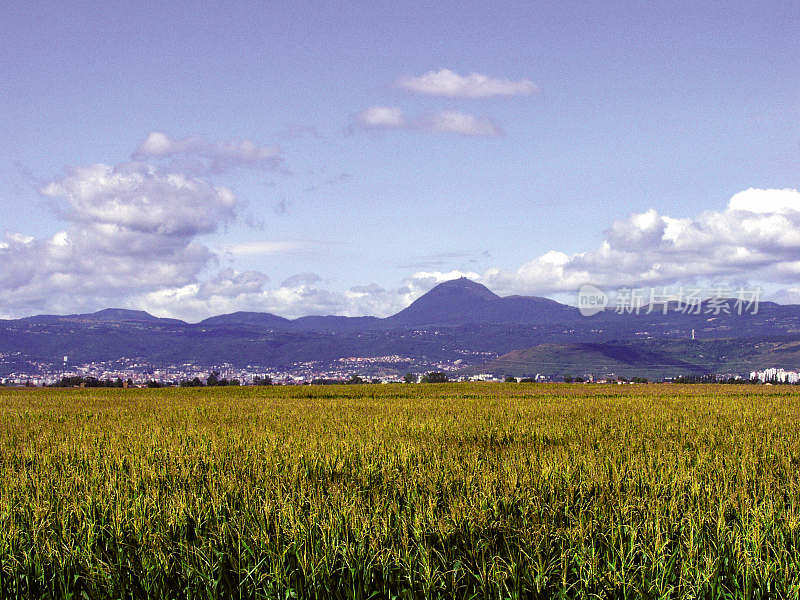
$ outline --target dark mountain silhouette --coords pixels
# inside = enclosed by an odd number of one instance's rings
[[[301,331],[330,331],[351,332],[361,330],[369,330],[381,327],[384,320],[376,317],[367,316],[359,317],[346,317],[340,316],[329,315],[325,316],[307,316],[298,318],[292,321],[292,324],[295,329]]]
[[[387,318],[368,317],[312,316],[290,319],[268,313],[239,312],[211,317],[195,324],[173,319],[159,318],[142,311],[108,309],[89,314],[38,316],[0,322],[0,374],[12,371],[8,361],[58,364],[66,354],[75,363],[114,360],[124,357],[161,364],[194,363],[285,366],[298,361],[332,361],[342,357],[399,356],[428,361],[461,361],[466,367],[517,350],[541,347],[530,355],[532,362],[549,353],[566,364],[585,364],[634,369],[659,365],[672,372],[675,368],[702,369],[704,364],[742,368],[769,366],[764,360],[781,358],[780,365],[791,366],[800,355],[792,344],[800,338],[800,306],[761,303],[757,314],[715,313],[711,304],[704,303],[699,314],[686,314],[670,303],[666,315],[657,307],[643,307],[639,314],[618,314],[612,308],[591,317],[582,317],[575,308],[544,298],[520,296],[501,297],[482,285],[464,278],[440,283],[403,310]],[[694,330],[697,340],[712,343],[690,360],[685,358],[699,347],[689,342]],[[761,352],[759,343],[772,342],[770,353]],[[656,346],[630,346],[655,342]],[[506,359],[521,360],[525,357],[511,356]]]
[[[260,327],[267,329],[287,329],[292,325],[290,320],[270,313],[250,312],[241,311],[233,313],[221,315],[208,318],[198,323],[198,326],[233,326],[240,325]]]
[[[466,278],[462,278],[441,283],[416,300],[409,306],[398,313],[388,318],[393,324],[404,325],[423,325],[478,322],[480,313],[487,305],[502,299],[487,288]]]
[[[481,323],[523,323],[538,324],[552,319],[571,320],[579,316],[576,309],[545,298],[517,296],[501,297],[495,294],[485,287],[466,278],[461,278],[439,284],[405,309],[387,319],[392,325],[463,325]]]
[[[27,321],[44,323],[48,322],[69,321],[121,323],[151,323],[174,324],[185,324],[185,322],[177,319],[164,318],[160,318],[150,314],[145,311],[114,308],[108,308],[93,313],[64,315],[38,315],[21,319],[19,321]]]
[[[566,321],[579,317],[576,309],[545,298],[517,296],[500,297],[484,286],[465,278],[460,278],[437,285],[406,308],[392,316],[382,319],[378,317],[306,316],[291,320],[269,313],[241,312],[211,317],[197,324],[204,326],[252,326],[285,331],[308,331],[351,332],[361,330],[393,329],[398,327],[455,326],[484,323],[526,323],[535,324],[555,319]]]

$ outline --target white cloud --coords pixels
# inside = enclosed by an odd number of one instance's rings
[[[457,111],[448,111],[450,110],[436,113],[422,120],[423,128],[436,132],[455,133],[468,136],[497,136],[502,135],[502,131],[489,119],[484,117],[477,117],[473,115]]]
[[[712,280],[733,279],[767,282],[793,281],[800,273],[800,193],[796,190],[749,189],[732,197],[725,210],[707,211],[693,218],[678,219],[661,215],[652,209],[613,223],[606,233],[606,238],[597,249],[569,255],[553,250],[525,263],[515,271],[492,269],[483,274],[481,280],[494,289],[505,292],[548,294],[575,290],[584,283],[590,282],[610,288],[624,286],[654,286]]]
[[[610,290],[622,286],[656,286],[707,281],[795,282],[800,274],[800,208],[800,192],[793,190],[748,190],[733,197],[724,210],[704,212],[692,218],[675,218],[663,215],[652,209],[612,223],[606,232],[606,239],[595,249],[570,255],[557,250],[550,250],[512,270],[493,268],[482,273],[458,271],[419,271],[408,277],[396,288],[387,289],[374,284],[355,286],[343,292],[327,290],[317,274],[302,274],[286,279],[278,288],[255,291],[256,283],[236,296],[220,293],[209,295],[196,286],[173,292],[161,291],[152,293],[147,306],[165,313],[185,317],[189,310],[201,318],[210,314],[245,309],[267,311],[290,317],[312,314],[372,315],[387,316],[403,308],[438,283],[463,276],[483,283],[495,292],[546,295],[573,293],[584,283],[591,282]],[[783,291],[782,300],[800,298],[795,285]]]
[[[366,109],[356,116],[355,124],[358,128],[370,130],[400,129],[421,131],[433,133],[452,133],[467,136],[475,136],[490,137],[502,135],[502,131],[493,121],[486,117],[481,117],[459,111],[447,110],[426,114],[411,118],[405,116],[399,108],[374,106]]]
[[[136,230],[128,227],[124,210],[117,222],[104,222],[107,211],[99,211],[99,222],[85,223],[78,219],[72,227],[43,242],[8,233],[0,247],[0,256],[14,258],[4,261],[0,282],[5,290],[16,290],[0,300],[34,303],[43,302],[48,306],[66,306],[68,294],[96,299],[108,293],[128,298],[129,304],[158,313],[197,321],[212,314],[243,310],[266,311],[289,317],[311,314],[369,315],[386,316],[400,310],[438,283],[463,276],[482,282],[500,294],[515,293],[545,295],[572,293],[588,281],[610,290],[622,286],[654,286],[722,280],[789,284],[778,295],[781,300],[799,298],[795,283],[800,272],[800,194],[794,190],[748,190],[733,197],[724,210],[704,212],[692,218],[672,218],[652,209],[612,223],[599,247],[572,255],[556,250],[548,251],[512,270],[493,268],[482,273],[458,271],[418,271],[404,280],[397,288],[386,289],[374,284],[355,286],[343,291],[328,290],[319,275],[305,272],[288,278],[275,288],[267,289],[268,277],[261,272],[226,269],[201,281],[199,275],[214,258],[207,249],[193,240],[193,233],[184,234],[170,226],[163,231],[150,226]],[[285,243],[264,241],[239,250],[241,254],[291,250]],[[203,232],[206,220],[200,219],[188,232]],[[72,205],[84,211],[83,196]],[[85,212],[93,214],[95,202]]]
[[[135,232],[117,227],[87,225],[71,228],[48,239],[36,240],[28,244],[11,243],[0,251],[0,301],[6,309],[23,314],[34,312],[68,312],[118,304],[138,292],[189,283],[214,259],[207,248],[191,239]]]
[[[66,200],[65,217],[72,221],[96,225],[105,224],[143,233],[179,235],[193,235],[214,231],[220,223],[233,219],[236,202],[234,194],[224,187],[215,187],[203,180],[174,173],[161,173],[152,166],[136,165],[116,167],[97,163],[91,166],[72,169],[67,176],[44,187],[41,191],[45,195]]]
[[[179,167],[184,171],[202,171],[219,172],[235,167],[276,166],[280,161],[280,149],[276,146],[260,146],[248,139],[225,142],[210,142],[198,137],[188,137],[180,139],[174,139],[162,132],[154,131],[149,134],[133,155],[133,159],[140,160],[172,158],[178,160],[173,166]]]
[[[356,118],[358,124],[365,128],[402,128],[406,126],[406,121],[401,109],[396,107],[374,106],[366,109],[359,113]]]
[[[167,135],[161,132],[151,132],[142,144],[141,144],[135,153],[142,156],[164,156],[172,154],[178,151],[185,151],[190,144],[185,140],[181,142],[171,140]]]
[[[546,295],[573,292],[587,281],[611,289],[622,286],[654,286],[726,279],[783,284],[782,298],[800,297],[796,283],[800,270],[800,192],[792,189],[748,189],[733,196],[724,210],[703,212],[693,217],[673,218],[651,209],[610,224],[599,247],[570,255],[553,248],[514,269],[491,268],[482,273],[457,271],[417,271],[389,290],[375,284],[358,285],[342,291],[329,290],[318,274],[302,273],[288,278],[276,287],[268,288],[269,278],[263,272],[228,269],[206,276],[218,261],[217,254],[203,244],[201,237],[236,219],[238,204],[234,193],[203,178],[142,163],[113,166],[100,164],[70,169],[65,175],[41,189],[56,202],[65,226],[50,237],[37,239],[19,232],[6,232],[0,241],[0,303],[4,314],[61,313],[119,305],[192,320],[235,310],[265,311],[291,317],[313,314],[369,315],[386,316],[395,313],[440,282],[463,276],[482,282],[495,292]],[[373,114],[372,123],[401,122],[403,127],[470,135],[495,135],[485,122],[461,113],[449,112],[440,120]],[[311,247],[310,242],[259,240],[223,246],[219,253],[233,258],[304,251]],[[173,139],[150,135],[145,151],[165,156],[172,152],[189,152],[188,145],[175,150]]]
[[[388,316],[402,309],[440,282],[464,276],[479,279],[478,273],[455,271],[440,273],[420,272],[406,278],[398,288],[386,289],[376,284],[354,286],[344,291],[337,291],[326,289],[320,276],[314,273],[301,273],[288,278],[275,288],[263,289],[266,279],[253,272],[241,273],[227,269],[213,276],[206,282],[156,290],[136,297],[131,304],[158,315],[198,321],[211,315],[242,311],[268,312],[290,318],[311,315]]]
[[[10,242],[14,242],[25,245],[30,244],[35,239],[31,236],[24,235],[20,233],[10,232],[6,233],[6,237]]]
[[[156,290],[142,295],[135,299],[135,304],[155,314],[170,316],[191,321],[198,321],[211,315],[243,311],[268,312],[289,318],[315,314],[351,314],[358,310],[342,293],[334,292],[315,286],[314,277],[305,274],[293,282],[291,277],[277,288],[263,289],[267,278],[263,274],[251,272],[242,273],[226,270],[211,277],[206,282]]]
[[[286,241],[260,240],[229,245],[224,247],[223,251],[231,254],[235,256],[250,256],[263,255],[282,254],[307,250],[312,246],[309,243],[300,241]]]
[[[430,71],[420,76],[414,77],[402,77],[397,80],[396,85],[411,92],[429,95],[456,98],[484,98],[498,96],[530,95],[538,91],[532,81],[525,79],[515,81],[508,79],[499,79],[476,73],[463,76],[448,69],[442,69],[438,71]]]
[[[58,210],[69,225],[49,238],[37,239],[19,234],[7,234],[0,250],[0,301],[8,310],[28,313],[39,310],[66,312],[123,302],[135,294],[193,282],[215,258],[212,252],[195,238],[200,235],[215,232],[220,225],[232,222],[236,214],[236,198],[230,190],[212,185],[204,180],[180,174],[162,172],[149,165],[137,164],[115,167],[99,164],[72,169],[63,177],[45,186],[41,191],[58,202]]]
[[[761,214],[767,213],[782,214],[800,212],[800,195],[796,189],[764,189],[750,188],[736,194],[730,199],[728,207],[729,211],[740,211]]]

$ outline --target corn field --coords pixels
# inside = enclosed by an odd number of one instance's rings
[[[71,598],[615,598],[720,598],[799,597],[800,574],[800,396],[789,386],[490,384],[436,384],[137,390],[0,390],[0,596]]]

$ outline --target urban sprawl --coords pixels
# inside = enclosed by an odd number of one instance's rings
[[[553,375],[534,373],[526,377],[510,377],[500,373],[475,373],[475,366],[461,360],[424,362],[417,359],[395,355],[368,357],[343,357],[330,362],[318,361],[297,362],[280,368],[257,365],[235,366],[229,363],[201,365],[190,362],[171,365],[156,365],[134,358],[122,358],[112,361],[71,364],[66,356],[57,364],[25,360],[19,353],[0,353],[0,365],[25,365],[0,377],[0,386],[39,386],[101,384],[129,387],[199,385],[299,385],[315,383],[410,383],[443,380],[458,381],[517,381],[607,383],[643,382],[647,379],[618,377],[613,373],[589,373],[573,376]],[[747,382],[767,384],[800,384],[800,372],[773,367],[752,371],[747,375],[732,373],[697,376],[664,377],[663,381],[688,382]]]

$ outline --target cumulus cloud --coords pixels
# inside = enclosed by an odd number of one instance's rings
[[[269,290],[267,275],[253,271],[238,272],[228,268],[200,282],[198,274],[212,260],[208,250],[192,241],[192,234],[180,229],[146,227],[135,230],[128,227],[124,210],[116,222],[84,223],[76,218],[73,227],[44,241],[8,233],[0,244],[0,255],[15,256],[17,260],[4,262],[0,284],[23,291],[24,302],[33,302],[54,290],[53,298],[74,289],[83,294],[119,289],[123,283],[138,293],[131,303],[160,314],[198,320],[211,314],[241,310],[267,311],[289,317],[311,314],[369,315],[386,316],[403,308],[440,282],[464,276],[481,282],[500,294],[515,293],[545,295],[572,293],[587,281],[611,289],[622,287],[660,286],[718,281],[785,282],[786,287],[775,299],[791,301],[799,297],[795,282],[800,274],[800,192],[793,190],[748,189],[735,195],[723,210],[704,212],[690,218],[673,218],[651,209],[611,223],[598,248],[573,254],[550,250],[512,270],[492,268],[481,273],[469,271],[418,271],[389,289],[375,284],[357,285],[343,291],[328,290],[319,275],[305,272],[288,278]],[[209,201],[212,213],[227,205],[224,200]],[[101,256],[108,267],[98,270],[92,256]],[[67,196],[82,212],[93,210]],[[211,190],[198,186],[210,199],[218,198]],[[189,231],[204,231],[203,219]],[[175,194],[175,203],[183,202],[181,194]],[[59,190],[69,189],[64,180]],[[93,289],[87,282],[97,282]]]
[[[399,108],[375,106],[366,109],[357,115],[354,123],[355,127],[364,130],[380,130],[397,129],[413,130],[434,133],[451,133],[465,136],[490,137],[503,135],[502,130],[491,119],[453,110],[446,110],[421,115],[414,117],[407,117]]]
[[[387,288],[374,284],[358,285],[341,292],[324,289],[322,279],[316,274],[302,274],[288,278],[275,289],[256,289],[262,282],[253,280],[250,288],[241,287],[235,296],[221,292],[209,295],[196,285],[150,293],[143,305],[177,317],[195,314],[200,318],[209,314],[239,310],[264,310],[291,317],[309,314],[373,315],[386,316],[401,309],[439,283],[464,276],[483,283],[495,292],[546,295],[573,293],[584,283],[591,282],[606,288],[653,286],[712,281],[788,282],[779,300],[793,300],[799,297],[797,287],[792,285],[800,274],[800,191],[789,190],[750,189],[735,195],[723,210],[704,212],[692,218],[676,218],[660,214],[652,209],[612,223],[607,229],[604,241],[595,249],[569,255],[556,249],[543,253],[513,270],[492,268],[480,273],[472,271],[419,271],[404,279],[397,287]]]
[[[198,321],[210,315],[228,313],[242,310],[249,311],[268,312],[290,318],[311,315],[388,316],[402,309],[436,285],[447,280],[464,276],[479,278],[478,273],[457,271],[439,273],[419,272],[405,278],[399,286],[387,289],[375,283],[354,286],[343,291],[326,289],[320,276],[313,273],[301,273],[288,278],[275,288],[266,289],[263,281],[255,274],[224,270],[212,277],[206,282],[160,289],[140,295],[133,304],[155,314],[185,319],[189,321]]]
[[[498,291],[545,294],[576,290],[580,285],[589,282],[608,287],[657,286],[700,281],[742,279],[759,282],[793,282],[800,273],[800,192],[793,189],[751,189],[733,195],[724,211],[705,211],[693,218],[672,218],[650,210],[613,223],[599,248],[570,255],[554,250],[542,254],[513,271],[490,269],[480,279]]]
[[[212,277],[206,282],[178,286],[151,291],[136,298],[136,305],[156,314],[172,316],[192,321],[198,321],[210,315],[228,313],[243,310],[247,311],[268,312],[291,318],[308,315],[319,315],[336,314],[349,315],[364,314],[356,301],[345,293],[328,290],[318,285],[321,279],[315,274],[301,274],[287,279],[276,288],[264,289],[265,278],[256,273],[242,273],[226,270]]]
[[[796,189],[759,189],[751,188],[736,194],[730,199],[728,207],[729,211],[738,211],[761,214],[771,213],[776,214],[790,214],[800,212],[800,197]]]
[[[44,186],[41,192],[54,199],[67,227],[49,238],[37,239],[19,234],[7,234],[0,248],[0,302],[10,311],[50,310],[60,312],[97,307],[98,303],[116,303],[132,294],[192,282],[215,259],[213,253],[196,239],[199,235],[215,232],[220,225],[233,221],[236,214],[236,198],[230,190],[212,185],[205,180],[180,174],[162,172],[151,166],[140,164],[113,166],[99,164],[69,170],[65,176]]]
[[[68,220],[96,226],[105,225],[143,233],[180,236],[193,235],[215,231],[220,222],[230,221],[233,217],[236,200],[234,194],[225,187],[215,187],[203,180],[172,173],[162,174],[152,166],[132,165],[117,167],[101,164],[72,169],[64,178],[50,183],[40,191],[47,196],[60,198],[66,202],[64,214]]]
[[[102,164],[73,168],[40,190],[54,201],[65,224],[61,230],[46,238],[34,238],[22,232],[5,232],[0,239],[0,303],[5,314],[62,313],[120,305],[149,310],[160,315],[199,320],[213,314],[243,310],[273,312],[290,318],[310,314],[370,315],[387,316],[401,309],[440,282],[464,276],[482,282],[496,292],[547,295],[573,292],[587,281],[606,288],[668,285],[713,280],[745,280],[784,285],[778,299],[800,299],[796,282],[800,272],[800,192],[794,189],[747,189],[733,196],[723,210],[703,212],[693,217],[674,218],[651,209],[611,223],[599,247],[570,255],[553,248],[514,269],[491,268],[482,272],[419,270],[392,287],[368,283],[339,291],[328,289],[320,275],[300,272],[269,289],[269,277],[260,271],[227,269],[208,275],[218,262],[218,254],[202,243],[202,237],[237,219],[238,202],[233,192],[202,177],[140,162],[113,166]],[[223,246],[218,253],[231,259],[308,250],[309,242],[260,240]],[[438,129],[466,135],[480,125],[454,116]],[[402,119],[405,127],[422,127],[421,120]],[[157,138],[148,151],[167,153]]]
[[[203,177],[174,170],[173,166],[139,161],[115,166],[100,164],[72,168],[39,190],[50,198],[65,227],[50,237],[38,239],[20,232],[5,232],[0,238],[0,302],[6,316],[22,316],[38,312],[67,313],[116,306],[153,308],[160,314],[200,318],[231,309],[271,310],[288,315],[359,312],[361,295],[324,290],[317,275],[305,273],[288,279],[275,289],[267,290],[268,276],[258,271],[223,270],[209,276],[209,270],[219,262],[219,254],[231,258],[304,251],[312,247],[311,242],[260,240],[224,246],[216,253],[200,240],[236,219],[239,206],[234,192]],[[150,136],[138,153],[162,157],[224,148],[189,138],[175,142],[164,136]],[[249,160],[250,151],[246,145],[228,155]],[[259,160],[268,154],[253,151],[252,160]]]
[[[8,310],[23,314],[38,311],[66,312],[105,305],[114,305],[138,291],[159,288],[192,281],[214,258],[206,247],[187,238],[177,238],[155,234],[144,234],[109,225],[87,225],[60,232],[48,239],[36,240],[27,244],[13,242],[0,249],[0,301]]]
[[[500,96],[530,95],[538,91],[533,82],[527,79],[516,80],[494,78],[478,73],[473,73],[463,76],[448,69],[442,69],[438,71],[431,71],[416,77],[410,76],[402,77],[397,80],[396,85],[411,92],[428,95],[455,98],[484,98]]]
[[[654,208],[611,223],[602,242],[596,249],[570,254],[554,249],[543,253],[514,269],[490,268],[481,273],[454,271],[420,271],[409,278],[397,292],[406,304],[440,282],[462,276],[481,282],[499,294],[524,294],[547,295],[574,294],[582,284],[591,283],[611,290],[623,287],[656,287],[680,284],[711,284],[719,282],[737,286],[742,282],[770,286],[783,283],[788,286],[774,293],[771,298],[780,302],[800,302],[800,289],[794,284],[800,274],[800,192],[793,189],[759,189],[752,188],[734,195],[723,210],[703,212],[693,218],[676,218],[660,214]]]
[[[227,142],[210,142],[198,137],[188,137],[180,139],[174,139],[162,132],[155,131],[150,133],[133,154],[134,160],[161,159],[168,158],[177,159],[174,165],[185,170],[219,172],[236,167],[253,167],[276,166],[280,161],[280,149],[276,146],[260,146],[247,139]]]

